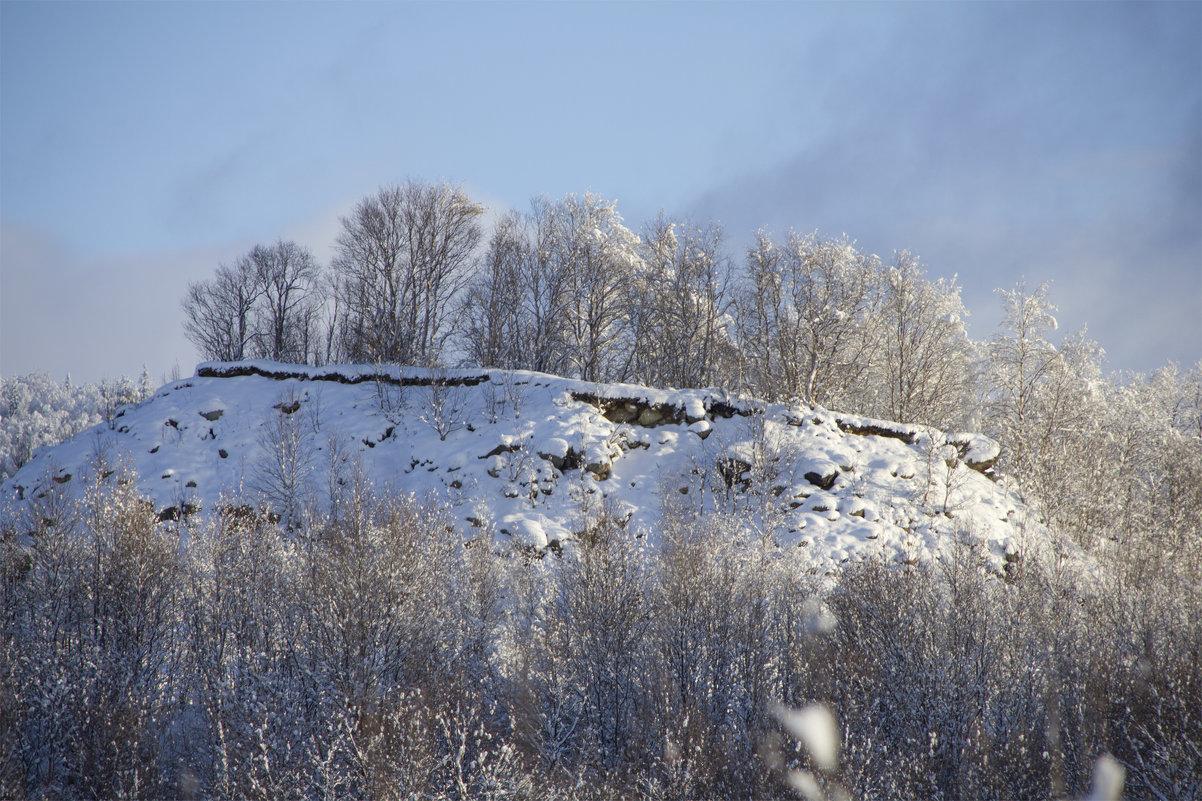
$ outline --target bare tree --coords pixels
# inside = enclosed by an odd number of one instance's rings
[[[316,315],[316,291],[319,284],[320,268],[307,249],[291,241],[278,240],[275,244],[268,246],[256,245],[247,256],[261,300],[257,323],[259,339],[257,350],[262,356],[279,361],[305,362],[309,358]]]
[[[343,229],[337,240],[334,268],[342,276],[346,322],[343,346],[346,357],[356,361],[386,361],[427,365],[438,364],[453,321],[447,319],[455,299],[468,281],[468,268],[482,234],[478,219],[484,210],[460,189],[446,184],[430,185],[411,182],[398,186],[387,186],[359,203],[348,217],[342,218]]]
[[[445,441],[449,435],[466,427],[469,423],[467,410],[469,397],[463,385],[449,378],[445,370],[433,370],[430,382],[424,389],[424,405],[418,412],[419,419],[428,424],[439,436],[440,441]]]
[[[529,369],[550,372],[562,372],[565,368],[564,340],[562,323],[569,299],[568,271],[564,269],[560,253],[560,233],[556,222],[555,205],[546,198],[537,198],[532,201],[526,229],[527,245],[522,254],[520,276],[523,299],[521,306],[521,338],[526,351],[525,366]]]
[[[198,349],[202,358],[223,361],[235,361],[248,357],[254,332],[253,313],[261,292],[249,261],[244,258],[231,267],[221,265],[211,281],[190,284],[182,304],[185,315],[184,329],[188,337]]]
[[[318,287],[321,275],[320,268],[308,250],[290,241],[280,240],[269,246],[257,245],[230,267],[222,264],[211,281],[191,284],[183,301],[185,331],[205,359],[235,361],[247,358],[269,358],[281,361],[305,362],[317,354],[315,329],[319,305]]]
[[[528,217],[511,211],[497,222],[479,266],[477,277],[466,296],[463,318],[464,349],[470,362],[481,366],[508,369],[527,367],[523,306],[523,271],[531,251],[527,235]]]

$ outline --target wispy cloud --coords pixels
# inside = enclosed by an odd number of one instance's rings
[[[1200,145],[1202,86],[1202,43],[1163,9],[1030,7],[924,5],[871,32],[872,44],[819,89],[821,120],[799,135],[792,154],[713,186],[694,201],[693,214],[721,218],[736,236],[762,226],[849,234],[870,250],[910,249],[919,253],[935,275],[958,274],[978,320],[973,333],[983,337],[995,321],[989,290],[1026,281],[1052,280],[1068,326],[1086,325],[1110,352],[1112,366],[1151,369],[1159,358],[1192,361],[1202,358],[1202,149]],[[814,113],[802,86],[792,99],[798,115]],[[769,109],[757,125],[779,124],[788,115]],[[799,57],[805,75],[813,54]]]

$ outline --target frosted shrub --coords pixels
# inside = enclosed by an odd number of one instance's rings
[[[467,426],[467,411],[468,396],[462,385],[449,380],[445,371],[433,371],[429,384],[423,388],[423,401],[418,413],[420,419],[428,425],[438,434],[440,441],[445,441],[449,435]]]
[[[798,790],[812,797],[884,799],[1085,797],[1094,783],[1094,762],[1105,751],[1125,769],[1127,798],[1194,797],[1199,793],[1202,686],[1196,666],[1202,603],[1196,558],[1154,550],[1157,538],[1135,539],[1145,550],[1105,557],[1096,586],[1078,580],[1038,548],[1028,553],[1022,575],[1009,583],[988,574],[970,537],[947,550],[938,563],[899,568],[872,561],[844,566],[832,591],[823,577],[798,576],[775,548],[750,532],[742,513],[704,512],[669,487],[655,540],[600,505],[581,515],[579,538],[556,553],[498,555],[486,537],[467,545],[440,507],[410,498],[381,498],[353,468],[345,473],[336,515],[292,532],[235,498],[207,523],[194,525],[182,551],[174,527],[160,523],[112,467],[55,488],[27,516],[2,518],[0,562],[0,794],[7,796],[330,798],[793,798]],[[778,708],[829,711],[837,723],[833,737],[825,713],[781,720]]]

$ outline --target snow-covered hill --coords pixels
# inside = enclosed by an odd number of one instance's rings
[[[0,488],[4,514],[14,516],[52,491],[81,488],[98,463],[129,468],[162,519],[201,519],[226,506],[250,504],[297,517],[322,510],[362,472],[378,491],[435,496],[450,505],[466,536],[491,530],[499,546],[538,552],[566,546],[603,507],[652,540],[665,505],[737,515],[750,532],[769,539],[808,570],[826,571],[846,561],[879,554],[891,562],[911,562],[937,554],[959,537],[980,543],[998,574],[1014,559],[1025,517],[1022,507],[989,474],[998,446],[987,438],[865,419],[799,405],[768,404],[711,390],[660,390],[628,385],[594,384],[527,372],[350,366],[316,368],[261,362],[202,363],[195,376],[164,385],[150,400],[121,409],[114,420],[41,452]]]

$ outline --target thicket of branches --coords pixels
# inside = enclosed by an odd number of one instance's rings
[[[1157,544],[1172,523],[1093,549],[1100,569],[1085,580],[1048,544],[1024,543],[1022,567],[1005,581],[987,574],[969,535],[939,563],[897,568],[870,561],[846,568],[830,595],[813,576],[799,575],[736,513],[696,516],[675,491],[664,497],[663,527],[654,545],[601,508],[581,509],[579,542],[561,556],[498,552],[487,529],[464,537],[437,504],[378,496],[353,466],[339,466],[330,515],[288,529],[255,512],[255,498],[236,499],[210,525],[162,524],[100,451],[81,497],[53,493],[3,530],[0,546],[0,795],[7,797],[140,798],[660,798],[787,798],[784,771],[808,768],[822,784],[867,799],[1083,797],[1095,758],[1108,751],[1127,769],[1127,798],[1191,798],[1202,792],[1202,550],[1196,529],[1180,531],[1173,550]],[[825,770],[783,735],[773,711],[779,702],[794,707],[821,702],[837,714],[841,760]]]

